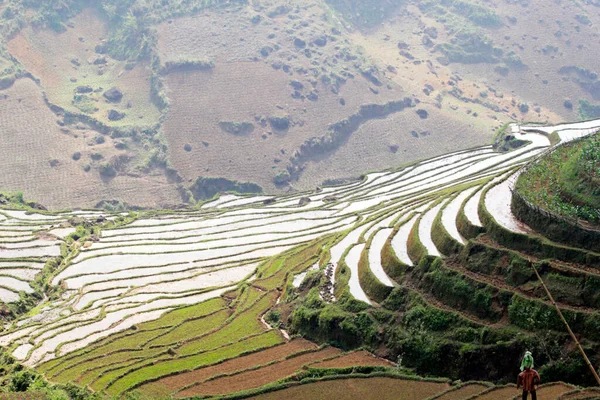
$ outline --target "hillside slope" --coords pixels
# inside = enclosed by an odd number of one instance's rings
[[[138,390],[149,396],[219,394],[235,380],[232,391],[257,390],[277,379],[297,380],[303,364],[336,358],[340,350],[307,348],[284,358],[276,351],[271,361],[256,366],[251,355],[289,342],[288,332],[347,350],[365,346],[381,357],[402,363],[400,372],[467,380],[512,381],[524,349],[533,350],[545,380],[591,385],[593,381],[535,274],[535,266],[594,363],[599,359],[597,272],[600,254],[551,242],[516,219],[511,212],[511,188],[522,165],[550,148],[550,140],[540,133],[518,133],[514,134],[529,144],[508,153],[497,153],[489,146],[445,155],[397,170],[370,174],[362,182],[278,198],[225,196],[196,211],[133,214],[89,231],[78,227],[76,235],[44,244],[28,236],[47,238],[57,226],[78,225],[69,215],[3,210],[2,232],[28,232],[18,243],[6,243],[0,254],[6,274],[15,277],[3,285],[3,300],[12,305],[31,279],[19,274],[45,262],[54,265],[44,279],[51,296],[42,305],[7,324],[0,341],[14,357],[58,384],[73,382],[116,395]],[[566,141],[600,128],[600,121],[590,121],[581,129],[577,124],[552,127]],[[98,215],[82,213],[79,223],[84,227]],[[391,372],[375,368],[360,370],[365,375]],[[351,373],[340,358],[338,374]],[[348,355],[350,365],[365,358]],[[453,363],[438,362],[451,354]],[[315,365],[314,377],[324,376]]]

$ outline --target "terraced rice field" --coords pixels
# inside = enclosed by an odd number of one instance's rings
[[[260,395],[253,398],[264,400],[285,398],[290,400],[313,399],[346,399],[369,398],[402,400],[425,399],[445,390],[448,386],[444,383],[404,380],[389,378],[372,378],[368,379],[343,379],[317,382],[312,384],[302,385]]]
[[[368,175],[362,182],[277,198],[225,196],[194,211],[143,214],[129,225],[103,230],[98,241],[63,249],[66,261],[51,282],[64,290],[60,299],[44,304],[41,312],[11,323],[0,336],[0,345],[8,347],[14,356],[56,382],[72,381],[116,395],[136,389],[151,395],[215,395],[256,388],[298,373],[306,364],[328,368],[349,365],[388,365],[363,353],[343,355],[335,348],[315,348],[312,344],[297,340],[289,342],[285,333],[271,327],[261,318],[279,299],[286,282],[316,266],[323,268],[330,262],[336,291],[347,284],[353,297],[373,304],[381,301],[397,284],[398,266],[410,267],[426,255],[447,257],[475,236],[472,232],[504,230],[516,234],[532,231],[513,220],[510,210],[510,189],[519,168],[551,146],[547,137],[537,133],[517,134],[531,143],[505,155],[493,151],[489,146],[453,153],[396,170]],[[60,226],[71,214],[41,215],[5,210],[0,218],[0,239],[7,238],[0,252],[0,268],[6,271],[0,294],[5,302],[13,301],[47,259],[61,253],[61,237],[70,232]],[[505,288],[498,278],[449,266],[475,283]],[[338,391],[352,380],[315,383],[310,390],[342,396]],[[563,127],[566,140],[589,132],[590,127]],[[407,397],[419,385],[411,381],[398,386],[398,392]],[[445,384],[432,383],[419,388],[421,394],[431,385],[430,396],[443,391]],[[461,309],[472,320],[500,318]],[[299,396],[307,387],[286,388],[286,396]],[[435,298],[435,293],[427,298],[438,307],[455,307]],[[348,282],[338,276],[343,265],[351,272]],[[360,385],[346,393],[358,395],[366,386]],[[480,398],[498,398],[501,388]]]
[[[63,238],[76,231],[67,222],[73,216],[69,214],[43,215],[29,215],[25,211],[9,210],[0,210],[0,302],[9,303],[19,300],[19,292],[31,293],[35,292],[30,284],[43,269],[47,261],[60,255]],[[93,218],[99,217],[102,213],[94,212],[85,212],[77,215],[82,217]]]
[[[346,354],[327,360],[311,364],[311,367],[316,368],[344,368],[358,366],[378,366],[391,367],[395,365],[387,360],[376,357],[365,351],[358,351]]]
[[[438,400],[462,400],[479,394],[488,389],[489,387],[482,384],[474,383],[472,384],[466,384],[462,386],[456,388],[450,389],[443,393],[438,396],[433,397],[433,399]]]

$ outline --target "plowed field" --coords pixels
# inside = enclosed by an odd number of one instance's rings
[[[462,400],[470,397],[483,391],[487,389],[487,387],[483,385],[477,384],[470,384],[462,387],[456,390],[452,390],[446,393],[441,396],[436,398],[436,400]]]
[[[261,368],[244,372],[227,377],[218,378],[204,383],[179,393],[179,397],[190,397],[196,395],[215,395],[231,393],[259,387],[284,378],[291,375],[300,370],[303,366],[316,360],[331,357],[339,353],[340,350],[333,348],[327,348],[322,350],[298,356]]]
[[[365,351],[359,351],[341,356],[333,359],[311,364],[311,367],[316,368],[343,368],[355,366],[379,366],[390,367],[394,366],[390,361],[376,357]]]
[[[319,382],[297,386],[278,391],[268,393],[253,397],[254,399],[267,400],[285,399],[290,400],[323,399],[350,400],[374,398],[384,400],[410,400],[425,399],[448,388],[448,384],[429,382],[424,382],[386,378],[370,378],[366,379],[344,379]]]
[[[141,391],[150,395],[155,395],[159,394],[166,395],[170,394],[187,386],[204,381],[214,376],[225,374],[229,374],[259,365],[263,365],[278,360],[282,359],[295,353],[316,348],[314,343],[301,339],[296,339],[288,343],[273,347],[269,349],[244,356],[232,359],[216,365],[162,379],[156,382],[145,385],[140,388]]]

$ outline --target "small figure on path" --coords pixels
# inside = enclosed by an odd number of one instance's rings
[[[537,386],[541,380],[539,375],[537,371],[533,369],[534,365],[534,361],[531,352],[527,351],[524,356],[520,368],[522,372],[519,374],[517,382],[517,389],[523,388],[522,399],[527,400],[528,397],[528,393],[531,393],[532,400],[537,400],[537,392],[536,394]]]

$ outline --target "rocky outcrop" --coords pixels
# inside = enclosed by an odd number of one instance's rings
[[[103,96],[109,101],[115,103],[117,103],[121,101],[123,97],[123,95],[122,91],[115,87],[114,87],[104,92]]]
[[[111,121],[117,121],[121,120],[125,118],[126,114],[113,109],[110,109],[108,113],[108,119]]]

